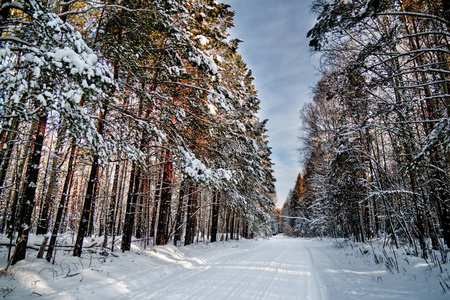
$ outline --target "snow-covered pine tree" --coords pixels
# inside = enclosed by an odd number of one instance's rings
[[[327,50],[324,58],[328,66],[327,72],[334,72],[340,80],[352,82],[357,76],[363,84],[356,85],[364,88],[357,94],[348,84],[336,85],[331,91],[339,95],[346,95],[347,99],[342,98],[341,105],[348,118],[339,124],[340,130],[355,138],[351,143],[357,142],[354,149],[360,152],[366,175],[361,178],[367,182],[368,197],[358,199],[364,204],[361,211],[368,214],[363,216],[362,221],[370,227],[366,232],[367,237],[381,229],[387,231],[395,239],[398,232],[415,247],[416,239],[411,232],[416,232],[423,256],[427,257],[425,239],[431,237],[434,247],[438,247],[436,235],[436,223],[442,230],[442,236],[447,243],[448,209],[444,196],[448,190],[448,169],[439,168],[445,165],[446,148],[441,146],[429,148],[427,143],[434,139],[430,134],[436,125],[448,116],[448,78],[446,74],[448,67],[448,42],[444,36],[448,30],[448,23],[445,18],[445,1],[401,1],[315,1],[312,8],[319,16],[318,22],[308,34],[311,39],[311,46],[318,50]],[[378,216],[384,214],[389,216],[384,224]],[[430,155],[425,159],[422,149],[428,149]],[[345,51],[333,51],[339,48]]]
[[[13,264],[25,257],[28,233],[31,228],[31,218],[35,203],[36,190],[46,125],[51,113],[53,117],[66,120],[68,134],[74,137],[83,138],[86,145],[99,150],[105,156],[108,148],[103,142],[102,137],[97,134],[94,123],[95,116],[89,113],[90,107],[96,107],[103,102],[114,88],[112,77],[105,65],[98,61],[97,57],[82,39],[79,33],[70,25],[65,23],[40,2],[31,0],[19,2],[13,1],[7,3],[15,12],[14,17],[10,14],[2,23],[9,25],[0,40],[2,48],[0,53],[2,60],[0,78],[0,85],[2,89],[1,101],[8,107],[8,111],[2,114],[2,121],[13,115],[21,122],[28,122],[33,119],[37,120],[36,129],[33,134],[33,141],[30,149],[32,157],[29,162],[26,173],[26,187],[19,209],[20,224],[18,242],[13,259]],[[85,106],[79,105],[83,96],[85,100]],[[23,17],[30,21],[24,21]]]

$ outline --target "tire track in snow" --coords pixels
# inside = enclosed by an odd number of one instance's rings
[[[283,255],[284,251],[279,253],[274,257],[272,261],[266,261],[262,267],[256,269],[252,272],[254,276],[251,280],[250,283],[256,283],[256,285],[264,288],[261,290],[254,290],[252,295],[247,295],[249,294],[248,290],[241,288],[249,283],[242,281],[241,280],[241,285],[237,290],[237,295],[231,295],[230,299],[237,297],[240,299],[263,299],[264,294],[267,294],[267,291],[275,275],[278,270],[273,267],[275,263],[274,261],[278,260]],[[260,260],[267,259],[267,255],[260,255]]]
[[[206,294],[195,293],[195,296],[204,299],[211,299],[217,295],[221,295],[220,299],[262,299],[260,295],[263,291],[256,290],[253,294],[248,294],[247,288],[256,285],[263,286],[259,281],[264,280],[264,286],[267,286],[271,279],[260,276],[268,270],[272,269],[273,261],[267,259],[266,254],[262,255],[260,250],[256,251],[251,251],[234,255],[214,264],[213,268],[219,269],[222,271],[211,277],[208,277],[203,285],[212,287]],[[282,253],[276,253],[276,260]]]
[[[312,286],[311,287],[314,293],[312,298],[310,299],[324,300],[328,298],[323,294],[327,294],[326,286],[322,283],[324,282],[321,275],[318,270],[316,263],[310,248],[308,246],[304,246],[308,254],[309,258],[309,263],[311,267],[311,276],[313,280],[313,282],[311,285],[311,281],[308,285],[308,287]]]

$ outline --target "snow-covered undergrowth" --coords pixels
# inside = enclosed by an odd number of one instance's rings
[[[369,270],[372,270],[372,274],[371,279],[379,283],[383,282],[393,288],[398,287],[398,290],[415,291],[413,299],[443,299],[450,298],[450,260],[448,256],[448,251],[431,251],[429,259],[424,259],[413,255],[414,251],[411,248],[404,246],[398,249],[389,243],[385,243],[381,240],[375,240],[368,243],[358,243],[344,239],[338,239],[333,242],[335,248],[340,249],[339,261],[344,270],[348,268],[357,273],[364,274],[370,274]],[[389,290],[385,292],[389,296]]]
[[[0,295],[8,299],[32,299],[36,298],[53,299],[100,299],[115,299],[120,296],[152,284],[156,280],[184,270],[194,269],[206,265],[212,260],[219,258],[230,253],[230,249],[241,247],[251,248],[256,241],[246,240],[211,243],[201,243],[183,247],[176,247],[172,245],[149,247],[144,247],[140,241],[132,244],[132,251],[123,253],[118,249],[114,253],[99,246],[103,243],[103,238],[91,239],[86,237],[82,258],[73,257],[72,236],[62,237],[60,245],[57,249],[54,263],[49,263],[44,259],[36,259],[37,251],[44,237],[31,235],[28,245],[36,249],[27,249],[27,259],[9,268],[8,272],[0,276]],[[2,236],[0,252],[0,268],[3,269],[7,265],[8,247],[4,245],[10,241]]]

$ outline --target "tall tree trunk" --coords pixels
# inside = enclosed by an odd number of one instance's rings
[[[231,214],[230,227],[230,239],[233,240],[234,238],[235,217],[235,213],[232,209],[230,213]]]
[[[212,242],[216,242],[217,238],[218,224],[219,215],[219,211],[220,203],[219,205],[220,192],[216,192],[213,199],[212,210],[211,232],[211,237],[210,241]]]
[[[224,229],[225,235],[226,235],[225,240],[228,241],[229,237],[230,221],[231,217],[231,211],[225,211],[224,214],[226,220],[225,223],[225,231]]]
[[[196,225],[197,225],[196,217],[197,209],[197,199],[198,195],[197,188],[194,186],[190,188],[188,201],[187,208],[187,219],[186,226],[185,239],[185,243],[183,244],[188,245],[194,243]]]
[[[162,176],[163,172],[162,169],[156,171],[157,175],[155,187],[155,193],[153,201],[154,202],[154,206],[152,210],[151,224],[150,227],[150,235],[154,240],[154,244],[156,244],[156,230],[159,207],[162,189]]]
[[[162,184],[160,202],[160,207],[159,214],[157,231],[156,240],[156,245],[163,245],[167,244],[169,235],[168,234],[168,229],[170,213],[172,192],[173,170],[172,153],[168,151],[166,157],[166,161],[164,164]]]
[[[73,254],[73,256],[77,256],[80,257],[82,252],[83,239],[88,231],[88,227],[91,213],[95,213],[90,209],[94,206],[95,198],[96,194],[95,193],[99,178],[100,163],[100,159],[98,153],[94,149],[93,159],[86,191],[82,213],[80,218],[75,247]],[[102,108],[100,108],[98,123],[97,124],[97,131],[99,135],[103,135],[104,124],[104,120],[106,117],[107,111],[106,107]]]
[[[93,235],[94,231],[95,213],[96,207],[96,203],[94,198],[91,203],[89,219],[87,232],[86,236],[90,236]],[[99,164],[95,182],[93,194],[94,195],[98,196],[100,194],[99,190],[101,174],[102,174],[102,169],[100,165]]]
[[[183,219],[183,215],[184,210],[183,209],[185,190],[185,189],[182,182],[180,189],[179,197],[178,206],[176,217],[174,240],[174,245],[177,246],[177,241],[181,241],[183,225],[182,223]]]
[[[57,236],[60,228],[61,222],[62,224],[63,213],[65,209],[69,190],[69,186],[73,176],[73,169],[76,147],[76,141],[73,137],[70,149],[70,153],[67,172],[64,182],[60,201],[58,207],[57,212],[53,226],[52,233],[49,244],[46,256],[46,260],[49,262],[51,260],[56,242]]]
[[[136,228],[135,233],[136,239],[141,239],[143,235],[143,231],[142,222],[143,214],[142,197],[137,197],[136,208]]]
[[[65,136],[65,132],[67,128],[64,121],[61,127],[58,131],[58,136],[55,147],[55,152],[57,152],[53,154],[52,162],[51,171],[49,178],[48,187],[46,194],[44,198],[40,215],[36,231],[36,234],[46,234],[48,230],[49,222],[51,211],[52,206],[55,201],[54,197],[55,192],[55,188],[57,184],[57,177],[58,165],[60,162],[60,156],[59,150],[63,147],[63,143]]]
[[[0,172],[0,197],[4,189],[4,183],[9,166],[11,160],[11,156],[14,145],[14,140],[17,135],[18,124],[19,126],[18,118],[13,118],[11,126],[9,126],[9,130],[5,130],[4,134],[2,134],[2,139],[0,144],[1,148],[1,153],[0,157],[1,161]],[[6,147],[4,146],[6,142]]]
[[[18,223],[16,217],[18,213],[19,199],[22,199],[22,195],[25,189],[26,181],[22,180],[22,176],[26,165],[28,155],[29,155],[34,133],[37,122],[36,120],[33,120],[30,127],[30,131],[27,137],[27,141],[21,151],[22,155],[19,154],[22,158],[19,163],[16,173],[14,187],[13,199],[7,216],[7,220],[6,225],[7,229],[6,232],[9,239],[10,237],[10,245],[12,242],[13,234]],[[9,254],[8,257],[9,260]]]
[[[19,211],[20,222],[21,226],[18,232],[19,239],[16,245],[16,249],[12,261],[13,265],[19,261],[25,259],[29,231],[32,225],[31,222],[33,209],[35,205],[35,196],[39,171],[39,167],[42,154],[42,150],[43,144],[47,121],[47,113],[42,113],[35,128],[35,132],[33,136],[33,142],[30,149],[32,154],[27,166],[25,182],[26,182],[26,186],[24,196],[21,201]]]
[[[97,154],[93,154],[93,161],[91,167],[90,174],[87,186],[82,212],[80,218],[76,241],[75,248],[72,255],[80,257],[82,252],[83,240],[86,235],[88,231],[88,225],[90,217],[92,203],[94,200],[94,196],[95,186],[97,182],[99,169],[99,158]]]
[[[114,233],[114,225],[116,205],[117,193],[119,181],[119,169],[120,165],[118,161],[115,166],[112,188],[111,196],[109,198],[109,205],[107,211],[106,221],[105,228],[105,236],[104,238],[103,247],[107,247],[108,240],[108,236],[109,234],[113,235]]]
[[[144,233],[143,231],[143,238],[145,239],[144,248],[146,248],[146,246],[150,245],[150,235],[151,207],[152,205],[151,200],[150,193],[151,189],[150,184],[151,183],[149,178],[147,176],[142,182],[142,186],[141,190],[146,192],[142,194],[142,209],[143,213],[142,220]]]
[[[5,233],[6,224],[7,224],[8,217],[13,209],[12,203],[13,203],[12,199],[14,198],[14,193],[13,189],[9,189],[7,195],[5,195],[6,201],[5,201],[1,215],[1,219],[0,224],[1,224],[0,233],[3,234]],[[11,174],[17,174],[18,166],[19,165],[15,164]],[[15,183],[14,178],[11,179],[13,179],[11,183],[13,188],[17,184]]]
[[[131,247],[131,241],[135,220],[136,205],[138,196],[139,185],[140,177],[140,169],[135,162],[133,163],[130,178],[129,190],[127,200],[126,210],[123,228],[122,244],[121,245],[122,252],[126,251],[130,251]]]

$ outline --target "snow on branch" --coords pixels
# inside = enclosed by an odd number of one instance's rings
[[[4,37],[0,37],[0,42],[12,42],[22,44],[31,47],[32,44],[17,37],[9,36],[2,36]]]

